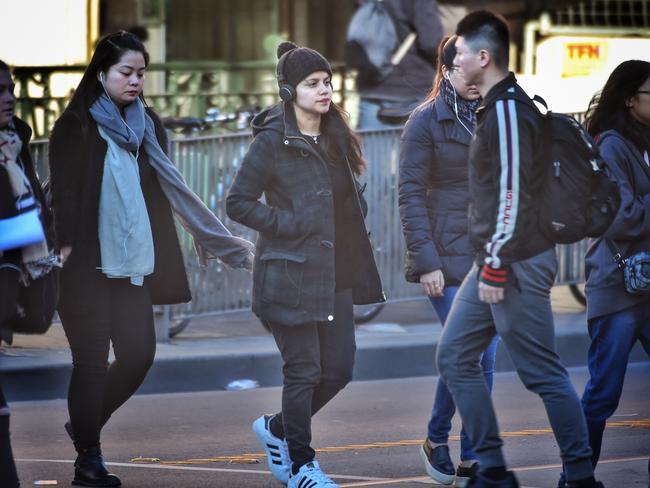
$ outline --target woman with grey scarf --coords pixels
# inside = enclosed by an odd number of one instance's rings
[[[439,48],[437,75],[430,95],[411,115],[403,131],[400,159],[399,200],[400,212],[407,249],[406,260],[406,279],[411,282],[420,283],[443,327],[459,285],[472,266],[474,251],[469,239],[467,218],[469,201],[468,182],[468,152],[476,120],[475,112],[480,105],[480,95],[475,86],[466,84],[461,72],[452,64],[456,53],[454,37],[442,39]],[[455,469],[450,457],[448,439],[455,408],[453,398],[443,381],[439,377],[431,417],[420,453],[426,470],[430,477],[439,483],[463,488],[478,470],[477,457],[465,432],[461,430],[461,444],[460,465]],[[491,390],[498,336],[482,355],[482,365],[487,385]]]
[[[61,275],[61,293],[58,310],[73,355],[73,368],[68,397],[70,420],[65,426],[78,453],[73,484],[80,486],[120,486],[120,479],[106,470],[100,447],[100,431],[110,417],[140,386],[154,358],[156,344],[152,305],[188,302],[191,296],[173,220],[174,215],[193,237],[199,260],[204,263],[211,258],[218,258],[232,268],[252,269],[252,243],[232,235],[217,218],[187,186],[181,174],[165,153],[167,142],[163,127],[155,113],[144,106],[142,95],[144,76],[149,57],[143,44],[131,33],[120,32],[101,39],[68,108],[56,122],[50,141],[50,161],[52,204],[57,241],[64,264]],[[107,368],[109,347],[112,342],[115,359]]]

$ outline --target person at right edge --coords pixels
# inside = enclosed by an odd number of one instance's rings
[[[554,244],[545,238],[538,229],[534,197],[542,168],[535,163],[534,152],[538,144],[540,115],[508,69],[509,30],[504,19],[488,11],[474,11],[458,23],[454,65],[459,67],[467,83],[476,85],[484,100],[477,112],[476,134],[470,146],[469,161],[469,183],[470,201],[469,226],[470,240],[478,253],[475,262],[459,289],[442,333],[437,356],[438,368],[454,399],[469,437],[479,459],[479,472],[466,486],[473,488],[511,488],[520,486],[514,474],[507,470],[495,412],[480,364],[480,356],[496,334],[500,336],[525,387],[542,399],[565,465],[569,488],[590,488],[603,487],[594,478],[585,419],[578,396],[554,348],[554,326],[550,297],[557,270]]]
[[[622,201],[620,209],[604,237],[593,242],[586,256],[585,265],[588,328],[591,342],[588,354],[589,378],[582,397],[582,404],[586,419],[594,469],[599,460],[606,421],[616,411],[621,395],[631,349],[638,340],[650,356],[650,296],[630,293],[626,290],[623,274],[614,259],[613,246],[625,259],[639,252],[650,252],[650,62],[631,59],[622,63],[612,72],[603,89],[591,102],[585,124],[588,131],[598,142],[601,155],[619,186]],[[557,486],[566,487],[564,473]]]

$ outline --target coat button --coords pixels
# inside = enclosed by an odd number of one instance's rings
[[[334,316],[332,315],[328,315],[327,320],[331,322],[332,321],[334,320]]]
[[[303,149],[301,149],[300,153],[302,157],[308,157],[309,155],[308,151],[307,151]]]
[[[321,245],[329,249],[333,248],[334,247],[334,243],[332,241],[326,240],[322,240],[321,243]]]
[[[317,192],[318,197],[319,196],[329,196],[331,195],[331,191],[327,190],[321,190]]]

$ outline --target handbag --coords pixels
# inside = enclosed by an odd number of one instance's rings
[[[37,243],[45,240],[45,236],[42,224],[40,218],[40,207],[32,195],[18,202],[18,215],[0,220],[0,251],[2,251],[19,248]]]
[[[623,270],[624,281],[627,293],[645,295],[650,293],[650,252],[638,252],[627,258],[623,258],[621,253],[612,242],[606,239],[607,244],[619,269]]]
[[[30,279],[27,285],[21,283],[19,286],[15,313],[3,323],[3,327],[11,329],[14,333],[29,334],[44,334],[50,327],[57,306],[59,294],[59,268],[54,267],[46,274],[36,279]]]

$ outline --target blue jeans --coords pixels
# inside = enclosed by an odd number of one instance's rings
[[[650,303],[648,301],[615,313],[595,318],[589,321],[589,331],[591,342],[588,354],[588,364],[590,376],[582,397],[582,404],[588,427],[590,445],[592,449],[592,464],[596,465],[600,455],[606,420],[615,412],[620,399],[630,352],[636,341],[640,341],[646,352],[650,355]]]
[[[452,396],[443,380],[439,377],[437,385],[431,418],[428,425],[428,438],[433,442],[439,444],[447,443],[451,425],[451,421],[455,413],[456,407]],[[481,364],[486,382],[490,391],[492,390],[496,351],[500,336],[495,336],[483,354],[481,360]],[[455,296],[460,287],[445,287],[443,297],[429,298],[440,320],[443,327]],[[463,428],[460,433],[461,443],[461,461],[478,459]]]

